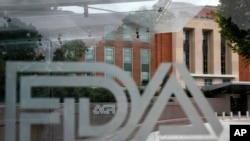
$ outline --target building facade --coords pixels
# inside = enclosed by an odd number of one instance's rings
[[[138,86],[146,85],[155,71],[156,70],[155,63],[155,57],[154,38],[152,34],[146,30],[142,28],[141,29],[137,29],[129,27],[121,27],[117,29],[112,29],[106,32],[104,38],[95,45],[90,47],[86,53],[84,59],[87,62],[103,62],[115,65],[121,68],[132,76]],[[112,78],[112,74],[96,74],[99,75],[105,75],[105,77]]]
[[[214,15],[215,7],[207,6],[192,20],[181,30],[179,32],[154,34],[144,29],[133,28],[128,26],[106,31],[106,36],[94,46],[89,49],[85,56],[86,61],[104,62],[115,65],[123,69],[132,76],[138,86],[146,85],[149,80],[150,80],[161,63],[166,62],[171,62],[184,63],[199,86],[216,84],[225,82],[238,81],[250,81],[249,68],[244,67],[243,63],[237,54],[232,52],[230,48],[226,47],[227,45],[226,40],[221,36],[219,27],[215,20]]]
[[[207,6],[192,20],[180,31],[176,33],[172,33],[172,62],[181,62],[185,63],[191,74],[199,86],[216,84],[225,82],[234,81],[239,81],[239,58],[237,54],[232,52],[230,48],[226,47],[227,45],[226,40],[221,36],[219,27],[214,18],[214,12],[215,8]]]

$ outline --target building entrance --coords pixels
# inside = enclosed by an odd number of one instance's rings
[[[234,95],[230,97],[231,109],[231,110],[233,113],[234,114],[238,114],[238,111],[240,111],[242,115],[245,115],[247,110],[247,95],[245,94],[240,94],[238,95]]]

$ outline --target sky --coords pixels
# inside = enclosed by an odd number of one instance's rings
[[[90,10],[89,13],[97,13],[101,12],[102,13],[106,13],[107,11],[100,10],[96,10],[99,8],[102,9],[108,9],[116,11],[124,12],[125,11],[134,11],[138,10],[138,7],[137,7],[135,3],[129,3],[125,8],[123,4],[111,4],[99,5],[95,5],[94,8],[98,8],[97,9],[88,9]],[[217,6],[219,4],[219,0],[171,0],[174,2],[186,2],[198,4],[199,2],[202,5],[206,5]],[[74,7],[68,6],[70,7],[64,7],[61,9],[65,10],[74,11],[76,13],[83,13],[83,9],[80,7]],[[139,6],[143,5],[145,6],[149,5],[150,8],[155,2],[153,1],[144,2],[146,1],[142,2],[136,2],[138,3],[137,5]],[[73,9],[75,10],[72,10]]]
[[[209,5],[211,5],[215,6],[219,4],[219,0],[210,0],[211,1],[207,4]]]

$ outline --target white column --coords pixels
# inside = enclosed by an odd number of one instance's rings
[[[221,74],[221,62],[220,64],[221,60],[221,37],[218,29],[214,29],[211,36],[210,35],[211,39],[211,46],[210,46],[211,48],[209,56],[211,56],[210,61],[211,70],[210,72],[214,74]]]
[[[193,46],[191,54],[191,56],[190,60],[192,61],[192,65],[193,67],[194,73],[201,74],[203,73],[203,62],[202,57],[203,59],[202,48],[202,29],[200,28],[196,28],[194,31],[194,35],[193,40],[194,38]]]

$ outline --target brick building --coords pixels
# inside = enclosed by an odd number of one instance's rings
[[[230,48],[226,47],[226,40],[220,35],[218,26],[214,19],[214,13],[215,7],[207,6],[196,16],[181,30],[179,32],[154,34],[142,28],[135,28],[127,26],[121,27],[117,29],[106,28],[105,35],[107,35],[87,52],[85,58],[88,61],[104,62],[117,65],[132,75],[138,86],[145,85],[154,74],[160,63],[165,62],[172,62],[185,63],[199,86],[217,84],[225,82],[238,81],[249,81],[250,79],[249,66],[244,65],[240,58],[237,54],[232,52]]]
[[[117,29],[106,31],[106,36],[88,51],[85,55],[85,60],[91,62],[91,61],[102,62],[113,64],[123,69],[131,75],[138,86],[145,86],[161,63],[166,62],[172,62],[183,63],[185,64],[198,85],[205,91],[210,91],[215,96],[224,97],[222,100],[226,107],[225,111],[242,111],[243,114],[248,109],[250,109],[250,105],[246,104],[250,102],[250,97],[246,95],[249,91],[249,87],[250,83],[241,81],[250,81],[250,66],[245,64],[242,59],[237,53],[233,53],[231,49],[227,47],[226,41],[219,32],[220,30],[218,25],[214,19],[214,13],[215,7],[206,6],[203,10],[190,21],[184,28],[177,32],[169,33],[163,33],[155,34],[151,33],[145,29],[141,29],[130,27],[121,27]],[[113,76],[105,74],[108,78]],[[175,68],[171,70],[175,72]],[[177,79],[181,81],[181,77]]]
[[[91,46],[88,50],[85,55],[85,62],[104,62],[115,65],[123,69],[131,75],[134,79],[137,85],[146,85],[150,78],[154,73],[156,69],[156,51],[154,45],[154,38],[152,34],[145,29],[141,28],[141,29],[135,29],[127,27],[120,28],[113,30],[107,31],[106,36],[94,46]],[[109,74],[104,74],[108,77],[113,77]],[[138,35],[136,34],[137,30],[138,30]]]

